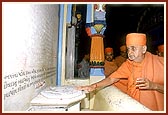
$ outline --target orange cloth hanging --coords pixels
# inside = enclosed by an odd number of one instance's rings
[[[90,58],[90,62],[94,61],[97,62],[104,62],[104,45],[103,40],[104,36],[99,34],[95,34],[91,36],[91,40],[92,38],[91,43],[91,47]]]

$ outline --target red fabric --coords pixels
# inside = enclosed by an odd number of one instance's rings
[[[145,77],[149,79],[151,81],[159,84],[164,85],[164,58],[156,55],[154,55],[148,52],[146,52],[144,60],[140,63],[136,63],[127,59],[118,69],[117,71],[116,71],[108,77],[117,78],[128,78],[128,89],[127,94],[128,94],[132,97],[137,100],[144,105],[150,109],[156,111],[163,111],[164,109],[164,94],[161,93],[154,90],[142,90],[136,89],[135,85],[133,84],[136,80],[137,77]]]
[[[90,27],[88,27],[85,29],[87,34],[89,35],[87,36],[89,36],[93,35],[91,34],[91,30]]]
[[[108,47],[106,48],[105,49],[105,53],[113,53],[113,48]]]

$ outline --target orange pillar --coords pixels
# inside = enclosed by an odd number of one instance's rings
[[[100,34],[94,34],[90,36],[91,38],[91,45],[90,58],[91,68],[93,66],[98,67],[102,67],[104,64],[104,44],[103,40],[104,36]]]

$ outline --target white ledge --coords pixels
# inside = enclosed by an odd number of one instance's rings
[[[124,93],[114,86],[110,86],[108,87],[107,87],[98,91],[96,94],[94,102],[94,107],[93,107],[95,111],[108,111],[125,112],[144,112],[151,111],[151,110],[140,103],[128,95]]]

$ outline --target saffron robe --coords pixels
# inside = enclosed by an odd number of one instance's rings
[[[113,84],[116,86],[116,87],[125,93],[127,93],[127,91],[128,79],[124,78],[122,79],[120,79],[120,81]],[[118,67],[120,67],[121,66],[123,62],[125,62],[127,58],[125,58],[121,56],[117,56],[115,59],[115,61]]]
[[[112,62],[110,62],[106,60],[105,59],[104,69],[104,73],[107,78],[111,73],[112,73],[118,69],[118,67],[114,59]],[[113,84],[115,86],[119,89],[125,93],[127,92],[127,81],[129,80],[125,79],[120,79],[120,81]]]
[[[163,111],[164,109],[164,94],[161,93],[155,90],[140,90],[137,88],[136,87],[134,83],[138,77],[145,77],[149,79],[151,81],[159,84],[164,85],[164,58],[156,55],[151,54],[150,52],[146,52],[144,60],[140,63],[137,63],[128,59],[113,73],[108,77],[117,78],[127,78],[128,80],[128,87],[127,94],[129,95],[141,103],[145,106],[154,111]]]

